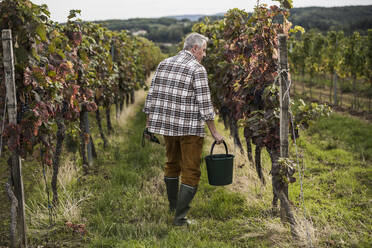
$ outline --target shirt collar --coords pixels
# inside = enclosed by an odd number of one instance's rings
[[[190,51],[183,49],[185,50],[180,51],[190,55],[196,60],[196,58]]]

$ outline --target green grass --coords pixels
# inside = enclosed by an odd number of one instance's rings
[[[75,165],[81,161],[68,154],[64,155],[59,191],[61,205],[54,210],[53,220],[54,224],[50,226],[45,187],[39,167],[25,163],[27,183],[26,210],[29,231],[28,235],[30,247],[41,245],[48,247],[187,247],[306,247],[307,243],[302,206],[299,199],[300,187],[298,176],[296,183],[290,185],[289,191],[296,215],[300,223],[301,239],[295,240],[291,238],[289,226],[281,223],[280,218],[270,214],[272,192],[269,172],[272,166],[265,150],[262,155],[263,168],[267,183],[266,187],[261,186],[254,169],[228,140],[230,152],[236,155],[235,164],[247,164],[241,169],[236,168],[234,172],[234,183],[227,187],[211,187],[208,183],[205,162],[202,163],[202,175],[198,190],[189,213],[190,217],[198,221],[198,225],[187,227],[173,227],[172,222],[173,217],[168,211],[168,206],[163,178],[163,166],[165,162],[165,153],[163,145],[149,144],[141,148],[141,138],[145,117],[139,106],[124,126],[113,121],[115,132],[109,139],[109,147],[103,149],[94,120],[92,120],[92,131],[95,138],[98,157],[88,176],[83,176],[79,166],[75,171]],[[371,134],[372,124],[336,114],[330,116],[319,120],[309,129],[302,132],[297,142],[305,166],[303,186],[307,214],[311,217],[307,225],[315,247],[368,247],[372,243],[371,202],[372,176],[370,151],[372,139]],[[74,232],[64,224],[68,221],[86,225],[87,235],[82,235]],[[212,138],[208,137],[205,142],[204,157],[209,151]],[[222,123],[216,122],[218,128],[226,138],[229,132],[222,129]],[[291,144],[291,156],[294,160],[295,147]],[[5,216],[3,208],[0,216]],[[50,181],[50,168],[47,173]],[[3,227],[1,236],[6,231]]]
[[[102,180],[100,172],[89,184],[93,184],[95,197],[84,203],[86,223],[90,227],[89,242],[84,246],[89,247],[252,247],[259,239],[260,247],[269,247],[270,243],[264,234],[249,238],[243,237],[250,227],[248,217],[252,216],[244,198],[240,193],[230,192],[225,189],[209,186],[206,177],[205,165],[203,165],[203,175],[198,192],[192,204],[190,215],[199,221],[199,225],[192,227],[173,227],[172,222],[173,216],[168,213],[168,204],[166,199],[162,168],[165,162],[165,155],[164,148],[156,144],[147,144],[144,149],[140,145],[140,141],[144,124],[144,115],[140,112],[130,121],[129,125],[117,132],[125,134],[120,139],[114,149],[108,149],[108,154],[117,148],[115,162],[108,168],[100,168],[109,171],[109,180]],[[263,228],[260,222],[254,224]],[[100,163],[108,162],[103,159]]]
[[[357,119],[343,116],[338,114],[333,114],[329,117],[320,119],[298,140],[298,144],[304,155],[303,160],[305,168],[304,191],[306,205],[319,236],[319,242],[321,246],[344,247],[368,247],[372,242],[371,236],[372,224],[371,216],[372,178],[371,156],[372,134],[372,125]],[[299,204],[298,196],[300,192],[299,184],[294,184],[290,192],[291,198],[296,200],[296,204]]]
[[[5,183],[8,183],[10,175],[10,168],[6,160],[10,157],[10,152],[6,150],[5,151],[3,146],[2,156],[0,158],[0,222],[0,248],[3,244],[5,246],[10,245],[10,240],[9,236],[10,230],[10,202],[6,192],[5,191]],[[22,160],[23,181],[24,183],[24,193],[26,200],[29,196],[33,196],[35,191],[39,184],[43,184],[41,165],[34,161],[26,160]],[[29,219],[26,219],[27,222]]]
[[[322,118],[313,125],[309,130],[308,135],[313,136],[319,136],[319,138],[322,142],[320,144],[324,150],[335,150],[338,148],[347,151],[351,151],[355,154],[357,158],[363,161],[367,160],[372,161],[372,127],[371,123],[364,122],[356,118],[347,117],[340,114],[332,114],[330,117]],[[342,153],[339,149],[338,151]]]

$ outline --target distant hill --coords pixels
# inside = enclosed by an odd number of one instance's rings
[[[194,15],[181,15],[169,16],[165,16],[165,18],[172,18],[178,20],[185,20],[194,21],[192,22],[202,19],[208,15],[200,14],[196,14]],[[218,13],[210,16],[216,17],[214,16],[221,16],[221,17],[226,13]]]
[[[167,16],[163,17],[166,18],[170,18],[175,19],[180,21],[183,20],[196,21],[198,21],[200,17],[201,18],[205,17],[207,15],[200,14],[197,14],[193,15],[183,15]]]
[[[322,7],[315,7],[297,8],[291,9],[290,21],[295,25],[299,25],[305,28],[305,30],[316,29],[321,32],[325,32],[329,30],[343,30],[347,36],[358,30],[361,34],[365,35],[368,29],[372,29],[372,5],[366,6],[357,6],[335,7],[328,8]],[[198,14],[200,15],[184,15],[170,16],[159,18],[138,18],[123,20],[109,20],[97,22],[103,24],[112,30],[120,30],[125,29],[133,33],[142,35],[155,42],[164,43],[177,43],[181,41],[185,34],[190,32],[193,25],[198,21],[203,20],[206,15]],[[212,16],[208,16],[212,21],[223,17],[224,13],[219,13]]]
[[[294,25],[299,25],[305,28],[305,30],[316,29],[322,32],[325,32],[329,30],[343,30],[346,34],[350,34],[355,31],[358,31],[365,34],[367,30],[372,28],[372,4],[367,6],[356,6],[334,7],[330,8],[320,7],[315,7],[297,8],[291,9],[291,15],[290,19]]]

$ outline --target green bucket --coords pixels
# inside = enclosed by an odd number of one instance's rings
[[[213,154],[213,150],[216,143],[216,140],[212,145],[210,155],[206,156],[205,159],[207,168],[208,180],[210,185],[219,186],[227,185],[232,183],[233,175],[233,167],[234,155],[228,153],[227,144],[223,141],[224,147],[225,145],[226,154]]]

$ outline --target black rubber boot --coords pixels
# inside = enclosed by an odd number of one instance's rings
[[[197,189],[197,187],[193,187],[183,184],[181,184],[179,193],[178,198],[175,216],[173,223],[174,225],[179,226],[185,225],[188,224],[193,224],[193,221],[186,219],[186,215],[190,208],[189,204],[190,204],[196,193]]]
[[[171,212],[175,211],[177,205],[177,201],[179,188],[179,181],[178,177],[176,178],[172,178],[164,177],[164,181],[166,186],[167,193],[169,204],[169,208]]]

